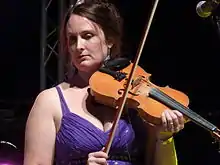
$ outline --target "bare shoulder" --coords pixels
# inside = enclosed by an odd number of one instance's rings
[[[46,89],[40,92],[37,96],[32,107],[32,111],[34,111],[36,108],[39,111],[43,111],[48,110],[46,111],[54,112],[56,113],[58,108],[60,108],[60,101],[58,93],[56,88],[55,87],[51,87],[51,88]],[[68,84],[66,83],[62,83],[58,85],[61,89],[62,90],[64,90],[68,88]]]
[[[35,99],[34,103],[31,109],[30,113],[42,113],[44,114],[49,113],[53,116],[57,114],[57,112],[59,112],[60,103],[58,93],[55,87],[51,87],[51,88],[46,89],[40,92]]]
[[[56,89],[54,87],[52,88],[46,89],[40,92],[37,96],[34,103],[33,107],[38,106],[46,108],[52,108],[52,105],[53,107],[55,102],[56,103],[58,99],[56,98],[58,98]],[[51,104],[52,102],[53,104]]]
[[[53,88],[46,89],[40,92],[37,96],[35,101],[42,102],[44,103],[48,101],[54,101],[52,100],[56,99],[57,95],[56,97],[57,93],[56,95],[57,92],[55,88],[56,87],[51,87]]]

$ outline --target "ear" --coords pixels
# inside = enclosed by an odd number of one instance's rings
[[[107,41],[107,45],[110,50],[112,48],[114,44],[112,43],[114,43],[112,39],[110,39]]]
[[[110,50],[113,46],[113,43],[109,44],[108,43],[108,47]]]

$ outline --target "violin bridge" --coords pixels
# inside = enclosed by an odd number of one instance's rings
[[[132,84],[132,89],[133,89],[141,83],[142,77],[143,76],[139,76],[139,77],[132,81],[131,86]]]
[[[146,96],[149,95],[150,88],[148,84],[146,83],[144,83],[142,82],[143,78],[144,77],[140,76],[139,77],[132,81],[131,86],[132,84],[131,90],[129,92],[130,94],[138,96],[138,95],[142,95]]]

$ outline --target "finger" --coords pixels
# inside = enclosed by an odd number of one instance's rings
[[[161,116],[162,124],[165,131],[167,131],[167,122],[165,114],[165,112],[163,112]]]
[[[103,158],[107,159],[108,157],[107,153],[106,153],[102,151],[98,151],[98,152],[89,153],[88,157],[102,158]]]
[[[107,165],[107,160],[104,158],[103,158],[89,157],[87,162],[89,163],[87,164],[96,164],[103,165]]]
[[[179,123],[179,129],[183,129],[184,127],[184,119],[183,114],[178,111],[174,110],[173,112],[177,115]]]
[[[165,113],[165,115],[167,122],[167,130],[171,132],[175,131],[174,130],[174,124],[171,116],[169,112],[169,110],[167,110],[163,113]]]
[[[172,119],[173,123],[173,130],[171,131],[175,132],[179,131],[179,123],[178,116],[173,112],[175,111],[170,110],[168,111]]]

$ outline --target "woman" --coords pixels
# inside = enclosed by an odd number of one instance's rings
[[[69,74],[67,82],[64,82],[55,87],[43,91],[38,95],[29,115],[26,126],[25,145],[25,152],[24,165],[51,165],[54,161],[58,164],[86,164],[91,165],[100,164],[117,164],[122,165],[153,164],[157,165],[164,164],[171,165],[177,163],[172,133],[181,130],[184,126],[183,118],[182,114],[177,111],[166,110],[162,113],[161,118],[163,124],[160,128],[156,128],[142,121],[134,111],[129,110],[121,117],[110,151],[109,155],[103,152],[103,148],[107,141],[109,132],[111,128],[115,114],[115,109],[94,103],[89,92],[89,79],[92,74],[100,68],[106,59],[113,59],[120,55],[122,23],[120,16],[115,8],[111,3],[104,2],[83,3],[71,8],[66,17],[62,31],[63,43],[63,47],[67,60],[68,68],[73,71],[73,65],[75,69],[74,74]],[[171,133],[157,133],[162,128]],[[156,137],[156,145],[154,140]]]

